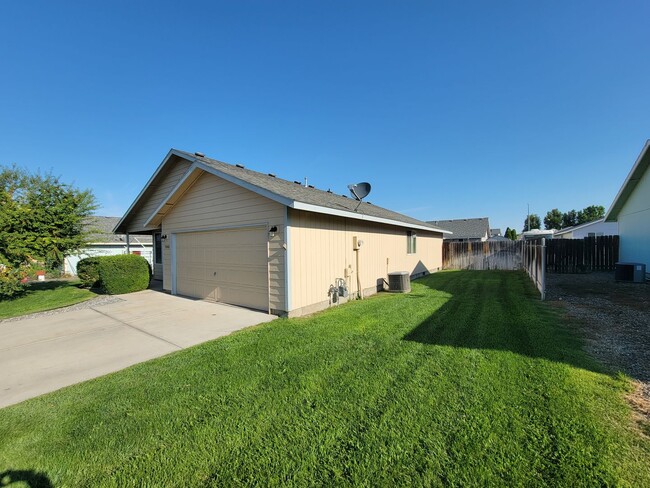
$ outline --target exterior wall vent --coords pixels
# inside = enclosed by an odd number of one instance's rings
[[[396,272],[388,273],[388,277],[389,291],[397,293],[407,293],[411,291],[410,278],[409,272],[405,271]]]

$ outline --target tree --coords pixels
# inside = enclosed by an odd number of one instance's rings
[[[524,231],[528,231],[534,229],[539,229],[541,228],[541,224],[540,217],[536,214],[531,214],[526,218],[524,222]],[[530,220],[530,227],[529,229],[528,225]]]
[[[594,221],[603,218],[605,215],[605,207],[601,206],[592,205],[585,208],[577,213],[577,225],[582,224]]]
[[[0,167],[0,263],[14,269],[33,261],[43,262],[48,270],[60,269],[65,255],[86,245],[86,235],[84,231],[84,222],[96,207],[95,198],[89,190],[79,190],[71,185],[62,183],[59,178],[49,174],[32,173],[17,167]]]
[[[505,237],[511,240],[517,240],[517,236],[518,237],[515,229],[512,229],[508,227],[506,230],[505,235]]]
[[[544,220],[545,229],[549,230],[552,229],[558,229],[558,230],[562,228],[563,218],[563,214],[556,208],[546,213]]]
[[[572,227],[578,224],[578,216],[576,211],[575,210],[571,210],[567,212],[565,212],[562,216],[562,228],[565,228]]]

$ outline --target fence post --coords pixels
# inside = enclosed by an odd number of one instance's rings
[[[545,300],[545,295],[546,273],[546,239],[542,237],[541,260],[541,301]]]

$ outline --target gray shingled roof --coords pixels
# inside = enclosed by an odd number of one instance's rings
[[[453,234],[443,236],[447,239],[477,239],[489,236],[489,220],[486,216],[485,218],[478,218],[460,219],[448,220],[428,221],[428,223],[443,229],[453,232]]]
[[[430,224],[366,202],[358,202],[357,200],[333,193],[286,180],[255,171],[183,151],[175,150],[175,152],[181,154],[189,160],[196,160],[228,175],[272,193],[299,202],[339,210],[359,213],[374,217],[393,220],[404,223],[427,227],[439,232],[443,229]]]
[[[105,244],[112,243],[126,243],[126,236],[123,234],[114,234],[112,230],[122,218],[118,217],[96,216],[91,216],[84,223],[85,231],[90,233],[88,240],[91,243],[101,243]],[[152,244],[152,237],[148,235],[140,235],[136,236],[131,236],[131,243],[139,242],[145,244]]]

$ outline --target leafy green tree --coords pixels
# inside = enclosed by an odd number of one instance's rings
[[[566,228],[571,227],[578,225],[578,215],[576,211],[574,210],[569,210],[571,211],[565,212],[562,216],[562,228]]]
[[[603,218],[605,215],[605,207],[601,206],[592,205],[585,208],[577,213],[577,224],[582,224],[594,221]]]
[[[524,224],[524,231],[526,231],[536,229],[540,229],[541,227],[541,222],[540,217],[536,214],[530,214],[530,216],[525,219]],[[529,221],[530,223],[530,229],[529,226]]]
[[[545,229],[549,230],[552,229],[558,229],[558,230],[562,228],[563,216],[562,212],[561,212],[556,208],[548,212],[545,217],[544,220]]]
[[[517,233],[515,229],[512,229],[508,227],[506,230],[505,235],[505,237],[511,240],[517,240]]]
[[[49,174],[31,173],[15,166],[11,167],[0,166],[0,263],[15,269],[32,261],[42,261],[49,270],[60,269],[65,255],[85,245],[87,236],[84,232],[84,221],[96,208],[95,198],[89,190],[80,190],[68,184],[61,182],[59,178]]]

